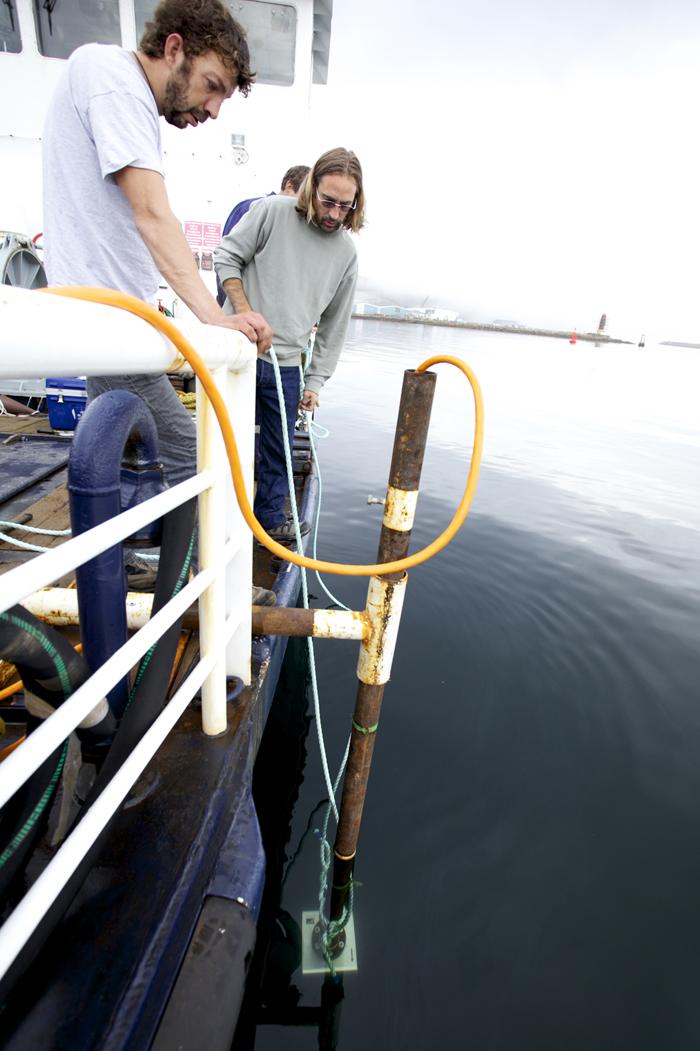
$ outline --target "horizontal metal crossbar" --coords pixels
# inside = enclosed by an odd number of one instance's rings
[[[16,907],[3,926],[0,942],[0,977],[4,975],[84,857],[183,712],[212,669],[214,661],[210,656],[201,660],[154,723],[144,735],[49,864]]]
[[[68,736],[107,693],[121,680],[143,655],[207,588],[215,578],[215,570],[209,569],[201,572],[101,666],[84,684],[0,764],[0,809],[12,795]]]
[[[213,485],[216,476],[210,471],[204,471],[186,480],[103,523],[47,551],[33,560],[10,571],[3,576],[2,596],[0,600],[0,613],[20,602],[26,596],[53,582],[57,578],[85,563],[137,531],[143,526],[161,517],[178,506],[208,489]]]

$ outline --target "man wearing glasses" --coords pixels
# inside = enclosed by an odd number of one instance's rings
[[[312,359],[304,375],[301,407],[312,412],[318,404],[320,391],[333,372],[339,360],[352,307],[357,274],[356,250],[347,232],[358,232],[364,223],[364,198],[361,167],[355,154],[341,147],[321,155],[302,185],[297,199],[275,195],[260,199],[224,239],[215,254],[215,267],[230,304],[223,308],[240,314],[255,309],[273,329],[273,346],[280,364],[290,444],[292,440],[300,390],[299,368],[314,325],[318,323]],[[257,493],[254,508],[257,518],[272,537],[284,543],[294,541],[294,527],[284,508],[288,492],[281,418],[273,369],[268,352],[257,358],[256,420],[260,426]]]

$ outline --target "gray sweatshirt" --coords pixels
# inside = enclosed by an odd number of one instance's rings
[[[318,393],[334,371],[341,352],[352,307],[357,271],[356,251],[348,233],[343,229],[330,233],[310,224],[296,210],[296,198],[272,195],[255,202],[249,211],[222,241],[214,256],[216,271],[222,283],[231,278],[240,278],[251,308],[263,315],[274,331],[273,346],[281,366],[298,366],[314,325],[318,324],[312,360],[305,377],[305,388]],[[231,313],[231,304],[227,301],[224,309]]]

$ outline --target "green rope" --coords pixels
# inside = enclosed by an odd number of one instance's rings
[[[313,643],[312,637],[308,637],[307,642],[317,735],[322,766],[329,799],[323,830],[320,837],[321,869],[319,895],[319,920],[323,928],[321,942],[324,956],[332,977],[336,974],[330,951],[330,943],[345,927],[352,913],[353,891],[352,885],[342,917],[337,921],[326,921],[324,913],[331,859],[331,848],[327,838],[328,825],[331,812],[338,821],[338,813],[335,796],[346,765],[350,744],[349,736],[335,783],[331,784],[322,726]],[[288,435],[287,418],[279,364],[273,347],[269,350],[274,372],[280,412],[291,509],[295,530],[297,549],[302,551],[302,545],[294,483],[291,452]],[[301,572],[302,595],[304,608],[309,608],[309,601],[306,571],[302,567]],[[316,529],[318,526],[318,512],[317,508]]]

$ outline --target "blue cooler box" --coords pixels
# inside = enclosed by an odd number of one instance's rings
[[[49,421],[52,428],[58,430],[73,430],[85,409],[87,401],[86,380],[81,378],[72,377],[46,378],[46,389]]]

